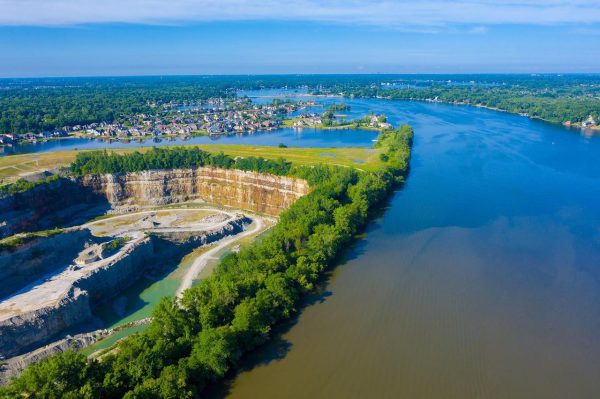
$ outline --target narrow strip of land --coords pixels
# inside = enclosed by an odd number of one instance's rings
[[[184,291],[192,286],[193,282],[201,271],[207,266],[209,260],[217,258],[214,256],[221,250],[230,244],[243,238],[259,232],[263,229],[263,220],[259,217],[254,217],[253,221],[255,226],[251,229],[230,237],[224,238],[217,242],[215,246],[195,259],[183,278],[176,292],[176,296],[180,297]]]

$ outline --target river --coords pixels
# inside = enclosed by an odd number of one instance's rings
[[[600,391],[600,151],[600,138],[580,136],[576,131],[514,115],[470,107],[428,103],[375,100],[349,100],[351,117],[371,111],[386,114],[392,124],[410,123],[416,132],[408,184],[390,198],[386,207],[348,251],[317,293],[308,298],[298,316],[278,330],[273,341],[249,356],[242,371],[211,391],[213,397],[250,398],[512,398],[594,398]],[[362,132],[309,132],[310,140],[302,141],[303,133],[285,132],[222,139],[233,142],[276,145],[280,142],[311,146],[365,145],[374,138]]]
[[[242,372],[211,393],[216,397],[247,398],[528,398],[593,398],[600,390],[600,138],[585,138],[575,131],[509,114],[467,107],[436,104],[364,100],[350,101],[353,114],[369,110],[385,113],[393,124],[410,123],[416,131],[410,177],[405,187],[394,195],[380,217],[372,222],[365,233],[345,255],[345,260],[335,269],[318,294],[309,298],[298,317],[284,326],[272,342],[249,357]]]

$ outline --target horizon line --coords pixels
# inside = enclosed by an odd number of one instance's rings
[[[144,77],[148,78],[179,77],[238,77],[294,76],[395,76],[471,76],[510,75],[533,76],[537,75],[542,76],[553,76],[572,75],[587,76],[600,75],[600,71],[595,72],[408,72],[396,73],[384,72],[380,73],[376,72],[329,73],[256,73],[246,74],[242,73],[234,74],[214,74],[210,73],[200,74],[148,74],[126,75],[59,75],[37,76],[0,76],[0,80],[48,79],[58,79],[113,78],[135,78]]]

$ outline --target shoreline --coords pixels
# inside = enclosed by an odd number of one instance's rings
[[[357,126],[353,124],[337,126],[317,126],[295,127],[291,125],[286,125],[284,120],[281,126],[274,129],[268,129],[252,131],[213,133],[204,132],[200,134],[180,135],[144,136],[130,137],[122,138],[112,137],[80,135],[75,135],[64,137],[58,137],[34,141],[30,140],[24,140],[10,144],[0,144],[0,148],[8,148],[15,147],[26,144],[32,144],[43,143],[51,141],[64,141],[78,139],[82,139],[92,141],[99,141],[109,143],[122,143],[127,144],[132,142],[136,142],[142,144],[155,139],[171,141],[178,140],[186,141],[196,137],[220,137],[249,134],[277,132],[286,129],[303,129],[326,130],[351,130],[378,131],[380,132],[384,129],[368,126]],[[8,154],[4,155],[0,154],[0,157],[19,154]],[[32,151],[28,152],[24,152],[20,154],[36,153]]]
[[[525,117],[534,121],[539,121],[554,125],[560,125],[564,127],[577,129],[581,131],[590,130],[600,132],[600,125],[585,128],[581,126],[581,122],[577,122],[566,124],[569,122],[557,122],[523,113],[518,113],[495,107],[488,106],[483,104],[476,104],[459,101],[451,101],[453,102],[428,99],[419,99],[415,98],[399,99],[392,98],[390,97],[376,96],[374,97],[354,97],[357,98],[369,98],[382,99],[392,101],[406,101],[415,102],[436,103],[449,105],[466,106],[494,111]]]

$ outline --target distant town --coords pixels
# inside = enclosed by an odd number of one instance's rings
[[[218,98],[204,101],[194,105],[174,103],[149,104],[155,111],[151,113],[140,113],[123,117],[121,121],[107,121],[82,124],[36,133],[30,132],[19,135],[13,134],[0,134],[0,145],[9,145],[21,142],[33,142],[72,137],[105,139],[110,140],[128,140],[177,137],[185,139],[195,136],[206,135],[213,136],[271,131],[287,127],[299,129],[304,128],[333,129],[353,128],[364,129],[381,129],[392,128],[385,116],[369,114],[359,119],[347,121],[341,112],[351,109],[343,103],[327,107],[323,113],[308,112],[307,108],[320,106],[313,101],[295,101],[276,99],[268,104],[253,104],[249,98],[228,99]]]
[[[142,113],[126,116],[120,121],[105,121],[64,127],[57,129],[35,133],[31,132],[19,135],[13,134],[0,134],[0,144],[13,144],[22,141],[32,142],[56,138],[77,137],[82,137],[106,139],[128,139],[162,137],[188,137],[200,135],[217,135],[241,133],[251,133],[259,131],[268,131],[277,129],[281,126],[285,116],[316,104],[310,101],[303,102],[275,101],[270,104],[262,105],[252,104],[248,98],[232,99],[217,98],[208,100],[194,105],[187,105],[175,103],[169,103],[158,105],[153,103],[149,105],[156,111],[153,113]]]

